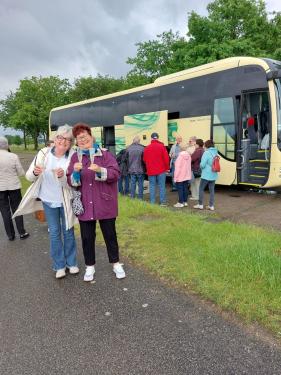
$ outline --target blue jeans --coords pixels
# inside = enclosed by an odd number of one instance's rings
[[[177,189],[177,185],[174,180],[175,164],[175,163],[173,160],[171,163],[171,169],[170,169],[172,181],[172,189],[175,190]]]
[[[136,184],[137,182],[138,184],[138,197],[139,199],[143,199],[143,188],[144,178],[144,174],[132,174],[130,175],[131,187],[131,198],[135,198]]]
[[[155,203],[156,193],[156,187],[157,183],[159,186],[159,190],[160,204],[165,204],[166,202],[166,174],[165,172],[163,173],[158,175],[148,176],[149,182],[149,183],[150,203],[154,204]]]
[[[129,175],[125,176],[120,176],[120,178],[118,180],[118,190],[120,194],[124,195],[128,195],[130,190],[130,180]],[[125,184],[125,186],[123,189],[123,185]]]
[[[188,199],[188,185],[189,181],[187,179],[186,181],[178,182],[176,182],[177,189],[178,191],[179,203],[187,203]]]
[[[50,253],[53,263],[53,269],[56,271],[63,268],[67,267],[77,266],[76,251],[77,253],[76,243],[74,235],[74,227],[66,231],[64,208],[62,207],[52,208],[43,202],[43,205],[48,225],[49,230],[50,248]],[[63,235],[63,241],[61,240]]]
[[[199,204],[202,205],[203,205],[203,199],[204,191],[208,184],[208,186],[210,195],[209,200],[209,205],[210,207],[214,206],[214,202],[215,186],[215,181],[211,181],[207,180],[201,178],[199,189]]]

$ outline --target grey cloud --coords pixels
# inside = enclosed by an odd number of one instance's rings
[[[104,0],[51,0],[47,1],[29,0],[0,0],[0,42],[1,48],[0,71],[0,97],[6,94],[10,89],[14,90],[17,86],[19,80],[27,76],[36,75],[59,75],[63,77],[72,78],[86,75],[107,74],[115,76],[125,75],[131,68],[126,62],[127,58],[136,55],[136,43],[155,38],[159,34],[170,29],[174,31],[180,31],[181,35],[185,35],[187,31],[187,13],[194,9],[198,14],[206,14],[206,6],[209,1],[185,0]]]

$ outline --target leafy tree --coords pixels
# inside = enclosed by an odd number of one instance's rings
[[[21,145],[22,143],[22,139],[19,135],[15,135],[14,137],[13,135],[13,141],[12,139],[13,143],[13,144],[17,145]]]
[[[19,87],[15,93],[11,93],[6,99],[1,101],[0,119],[2,124],[6,127],[11,127],[22,130],[24,134],[25,147],[26,145],[26,136],[31,136],[33,140],[35,149],[38,149],[38,137],[41,133],[45,139],[48,132],[48,123],[49,113],[52,108],[63,105],[69,102],[69,98],[68,94],[69,88],[69,84],[68,80],[59,78],[54,76],[48,77],[36,77],[26,78],[20,81]]]
[[[185,62],[187,67],[191,67],[216,60],[228,57],[245,55],[250,56],[266,56],[276,58],[278,55],[276,48],[281,41],[280,14],[274,14],[274,18],[270,18],[265,9],[265,2],[262,0],[241,0],[238,2],[235,0],[216,0],[207,6],[208,13],[208,17],[202,17],[192,11],[188,19],[189,39]]]
[[[151,78],[147,77],[148,76],[137,74],[138,73],[129,72],[124,79],[124,90],[148,84],[149,83],[151,83]]]
[[[22,143],[22,138],[18,135],[5,135],[6,139],[7,138],[9,146],[10,145],[21,145]]]
[[[17,124],[11,121],[12,118],[15,114],[17,110],[16,101],[16,93],[11,92],[7,95],[6,99],[0,101],[0,122],[3,127],[8,128],[13,128],[17,130],[21,130],[23,133],[24,142],[25,148],[27,148],[26,133],[27,126],[24,124]]]
[[[11,135],[7,135],[9,134],[5,135],[5,137],[8,141],[8,145],[12,145],[13,143],[13,136]]]
[[[171,30],[158,35],[156,40],[151,40],[147,42],[137,43],[137,52],[135,58],[128,58],[127,63],[134,65],[129,75],[138,75],[146,78],[150,83],[157,77],[224,58],[235,56],[250,56],[269,57],[281,60],[281,13],[267,14],[264,0],[215,0],[207,5],[208,16],[201,16],[192,11],[188,16],[188,39],[179,37],[178,33],[173,33]]]
[[[89,77],[81,77],[75,80],[74,84],[69,93],[71,102],[74,102],[93,98],[112,93],[118,91],[122,90],[124,86],[124,80],[122,77],[117,79],[109,76],[98,75],[97,77],[87,76]]]
[[[182,54],[182,51],[187,43],[184,38],[180,37],[178,33],[174,33],[170,30],[159,35],[157,35],[158,40],[150,40],[147,42],[142,42],[135,44],[138,47],[136,57],[132,58],[128,58],[127,63],[134,66],[128,75],[138,75],[142,77],[146,77],[151,83],[156,78],[160,76],[172,73],[176,71],[184,69]]]

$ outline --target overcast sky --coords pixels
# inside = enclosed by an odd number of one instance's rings
[[[10,91],[17,88],[19,80],[25,77],[57,75],[63,78],[73,79],[82,76],[95,75],[99,73],[103,75],[107,74],[118,77],[127,73],[132,68],[126,63],[127,57],[134,57],[136,52],[135,43],[155,39],[156,35],[168,30],[179,31],[181,35],[185,35],[187,31],[187,13],[193,10],[202,15],[207,15],[206,6],[211,0],[63,0],[0,0],[0,98],[5,97]],[[281,0],[267,0],[267,11],[281,11]]]

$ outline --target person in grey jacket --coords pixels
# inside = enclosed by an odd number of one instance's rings
[[[131,183],[131,187],[130,192],[131,198],[135,198],[136,187],[136,183],[138,183],[138,198],[143,200],[143,190],[145,171],[145,166],[143,160],[144,146],[140,144],[140,136],[135,136],[131,145],[127,148],[128,160],[128,171],[130,178]]]
[[[172,190],[170,191],[177,191],[177,189],[176,184],[174,180],[175,164],[177,158],[181,150],[180,149],[180,145],[182,142],[182,137],[178,135],[176,138],[176,143],[172,146],[170,151],[169,154],[171,160],[170,161],[170,168],[172,179]]]
[[[21,183],[18,176],[23,176],[25,173],[17,155],[9,151],[8,140],[4,137],[0,137],[0,172],[1,176],[0,183],[0,209],[4,224],[5,230],[9,240],[12,241],[15,239],[15,231],[11,215],[11,211],[14,213],[17,209],[20,203],[22,197],[21,194]],[[25,239],[30,235],[24,230],[23,216],[18,216],[15,220],[17,229],[21,239]]]

